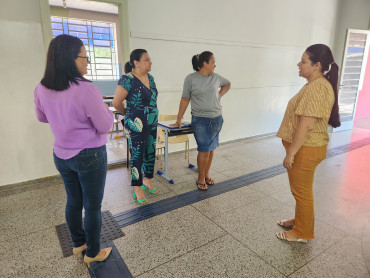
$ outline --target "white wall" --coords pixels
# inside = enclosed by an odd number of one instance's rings
[[[0,107],[0,124],[1,128],[0,141],[0,185],[15,183],[57,174],[52,161],[53,136],[48,125],[39,123],[35,117],[33,101],[33,90],[43,75],[45,63],[45,52],[42,35],[40,9],[38,0],[1,0],[0,17],[0,36],[1,40],[0,47],[0,94],[1,98]]]
[[[204,50],[211,50],[215,54],[218,73],[230,79],[232,83],[232,89],[223,99],[225,124],[221,134],[222,142],[246,137],[275,132],[280,124],[288,100],[305,82],[297,76],[296,64],[305,48],[312,43],[325,43],[333,47],[336,28],[338,3],[343,0],[313,0],[308,3],[304,0],[232,0],[228,1],[214,0],[189,0],[185,1],[173,0],[129,0],[131,40],[132,49],[140,47],[148,49],[153,61],[153,73],[159,89],[159,108],[161,113],[177,113],[184,77],[192,71],[191,56]],[[45,52],[42,39],[41,24],[38,0],[1,0],[0,17],[0,59],[1,129],[0,140],[0,185],[15,183],[57,174],[52,159],[52,146],[54,138],[47,124],[38,123],[34,115],[33,90],[43,75],[45,60]],[[191,146],[195,147],[194,140]],[[177,149],[171,146],[171,150]]]
[[[217,67],[215,71],[231,80],[232,90],[222,99],[224,122],[224,126],[220,136],[220,142],[275,132],[279,128],[288,99],[299,90],[304,81],[298,77],[297,64],[306,47],[314,43],[323,43],[333,46],[338,0],[311,0],[308,8],[305,0],[291,0],[277,1],[233,0],[229,1],[217,0],[202,1],[194,0],[181,1],[165,0],[158,1],[146,0],[131,0],[129,9],[130,15],[131,49],[144,48],[148,50],[153,62],[152,71],[159,89],[159,107],[160,113],[176,115],[181,94],[183,80],[188,73],[192,72],[191,60],[192,56],[205,50],[211,50],[215,55]],[[171,145],[171,150],[177,150],[183,146],[176,148]],[[190,118],[190,106],[186,114]],[[196,147],[193,139],[190,147]]]

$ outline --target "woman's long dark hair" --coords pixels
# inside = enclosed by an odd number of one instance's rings
[[[203,66],[204,62],[210,63],[209,62],[210,60],[213,55],[213,53],[209,51],[205,51],[200,54],[194,55],[192,58],[192,62],[193,68],[195,71],[199,71]]]
[[[331,113],[329,120],[329,124],[335,128],[341,125],[340,121],[338,99],[338,85],[339,67],[335,62],[331,51],[329,47],[323,44],[315,44],[310,46],[306,49],[306,53],[307,53],[311,61],[312,65],[318,62],[320,62],[322,66],[321,70],[325,78],[329,81],[333,88],[335,96],[335,101]]]
[[[70,86],[70,82],[77,84],[79,80],[82,81],[87,81],[78,70],[75,61],[83,45],[82,41],[78,38],[73,36],[62,34],[63,35],[56,36],[50,43],[48,50],[46,67],[43,79],[41,80],[41,84],[45,86],[46,88],[58,91],[62,91],[68,89]]]
[[[148,52],[144,49],[136,49],[132,51],[130,55],[130,61],[126,62],[124,69],[125,73],[129,73],[130,72],[135,68],[134,61],[140,61],[141,58],[143,53],[147,53]]]

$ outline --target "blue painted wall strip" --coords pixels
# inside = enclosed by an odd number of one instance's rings
[[[210,186],[208,190],[204,192],[197,190],[192,191],[182,194],[163,200],[117,214],[113,216],[121,228],[146,219],[188,205],[225,193],[232,190],[246,186],[251,184],[286,172],[285,168],[280,164],[228,180],[222,182],[218,182],[216,186]],[[342,154],[365,146],[370,144],[370,138],[366,138],[349,144],[329,149],[327,153],[327,158]]]

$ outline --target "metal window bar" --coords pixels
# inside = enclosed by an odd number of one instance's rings
[[[75,35],[81,39],[87,49],[87,55],[89,55],[91,59],[91,63],[88,67],[88,73],[85,77],[92,80],[115,80],[119,79],[118,60],[115,41],[115,24],[111,22],[100,22],[88,20],[57,17],[51,16],[53,36],[54,37],[60,34],[66,34]],[[109,53],[110,54],[105,56],[103,55]]]

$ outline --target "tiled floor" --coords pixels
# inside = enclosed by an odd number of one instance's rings
[[[127,158],[127,144],[126,137],[124,137],[122,125],[120,122],[118,125],[118,131],[114,131],[112,134],[108,134],[106,147],[107,149],[108,160],[108,164],[113,164],[117,163],[126,162]]]
[[[326,159],[319,166],[316,173],[315,184],[316,239],[306,244],[282,242],[275,237],[275,232],[282,230],[275,221],[293,216],[295,203],[290,191],[286,173],[141,221],[123,228],[125,236],[113,242],[134,277],[289,277],[369,277],[370,261],[370,178],[369,170],[370,158],[370,144],[361,148]],[[65,222],[64,217],[65,192],[61,180],[56,178],[52,181],[45,181],[19,188],[0,188],[0,277],[90,277],[86,268],[71,257],[63,258],[54,227]],[[281,163],[284,153],[280,140],[274,137],[240,141],[223,145],[216,151],[211,173],[215,181],[222,181]],[[122,166],[109,170],[102,210],[110,210],[113,215],[139,206],[131,197],[130,175],[126,167]],[[196,172],[186,167],[186,161],[182,154],[170,154],[170,173],[176,184],[171,185],[158,176],[153,179],[159,191],[157,196],[148,196],[151,203],[195,189]],[[370,123],[362,122],[357,129],[332,134],[329,149],[370,137]],[[126,150],[124,140],[110,148]],[[196,150],[191,152],[191,162],[196,163]],[[156,163],[156,169],[163,167],[163,161]]]

